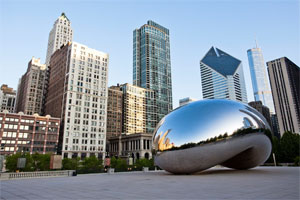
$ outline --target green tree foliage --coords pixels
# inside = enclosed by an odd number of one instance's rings
[[[80,162],[80,158],[78,157],[76,158],[71,158],[73,159],[68,158],[64,158],[62,161],[62,169],[65,170],[77,170],[79,167]]]
[[[46,171],[50,169],[50,162],[51,154],[40,154],[36,153],[32,155],[33,163],[33,164],[35,171]]]
[[[113,168],[115,168],[115,171],[118,172],[123,171],[127,171],[128,167],[126,160],[125,160],[121,158],[117,158],[113,156],[111,159],[111,163],[110,167]]]
[[[295,133],[289,132],[285,132],[280,141],[280,151],[279,155],[281,163],[282,162],[294,162],[296,157],[300,155],[299,154],[300,135]]]
[[[17,170],[24,171],[44,171],[49,170],[50,166],[50,160],[51,154],[40,154],[36,153],[32,155],[31,155],[28,153],[22,155],[21,153],[17,153],[6,157],[6,169],[7,167],[8,171],[13,172]],[[23,158],[21,157],[26,158],[26,163],[25,168],[21,169],[17,169],[17,166],[18,158]]]
[[[111,158],[110,165],[111,168],[116,168],[117,162],[116,156],[115,158],[114,156]]]
[[[144,158],[137,160],[135,164],[135,168],[138,170],[142,170],[144,166],[145,167],[149,167],[149,169],[154,169],[154,162],[153,158],[149,160]]]
[[[121,171],[127,171],[128,167],[126,160],[122,159],[123,158],[119,158],[117,159],[117,163],[115,169],[115,170],[120,172]]]
[[[90,173],[101,172],[101,171],[103,168],[102,161],[95,157],[96,156],[90,156],[92,157],[88,157],[83,160],[82,164],[82,168],[81,168],[83,172]]]
[[[26,153],[25,156],[26,160],[26,164],[24,169],[22,170],[25,171],[33,171],[37,170],[35,168],[34,161],[30,153]]]
[[[300,166],[300,156],[297,156],[294,161],[295,166]]]
[[[17,169],[17,164],[18,158],[22,157],[21,156],[21,153],[17,153],[17,154],[10,155],[6,157],[6,169],[10,172],[15,172]]]

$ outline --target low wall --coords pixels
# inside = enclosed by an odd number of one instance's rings
[[[46,171],[28,172],[8,173],[0,173],[0,180],[21,179],[36,178],[49,177],[66,176],[73,176],[73,172],[74,174],[75,170],[65,170],[63,171]]]

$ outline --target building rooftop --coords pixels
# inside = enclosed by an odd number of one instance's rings
[[[224,76],[231,75],[233,75],[238,67],[240,65],[241,61],[237,59],[223,51],[217,48],[211,47],[211,48],[204,57],[201,61],[201,62],[210,67]]]

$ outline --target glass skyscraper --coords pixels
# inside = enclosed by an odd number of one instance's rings
[[[256,47],[256,48],[249,49],[247,52],[248,56],[249,65],[251,76],[252,84],[254,95],[255,101],[260,101],[271,110],[269,111],[274,114],[275,113],[274,106],[271,89],[270,88],[270,84],[266,66],[265,66],[263,57],[261,49]]]
[[[154,113],[157,113],[157,115],[147,116],[149,118],[156,118],[157,123],[158,121],[172,110],[172,93],[171,70],[170,53],[169,30],[166,28],[150,20],[140,28],[133,31],[133,84],[141,87],[153,90],[155,95],[154,101],[150,103],[156,104]]]
[[[211,47],[210,49],[200,62],[200,67],[202,87],[203,99],[227,99],[239,101],[247,103],[247,97],[243,69],[241,61],[228,54],[221,50],[217,48]]]

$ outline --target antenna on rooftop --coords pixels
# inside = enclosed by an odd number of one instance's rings
[[[258,42],[257,44],[256,33],[255,36],[255,40],[256,48],[258,48]]]

